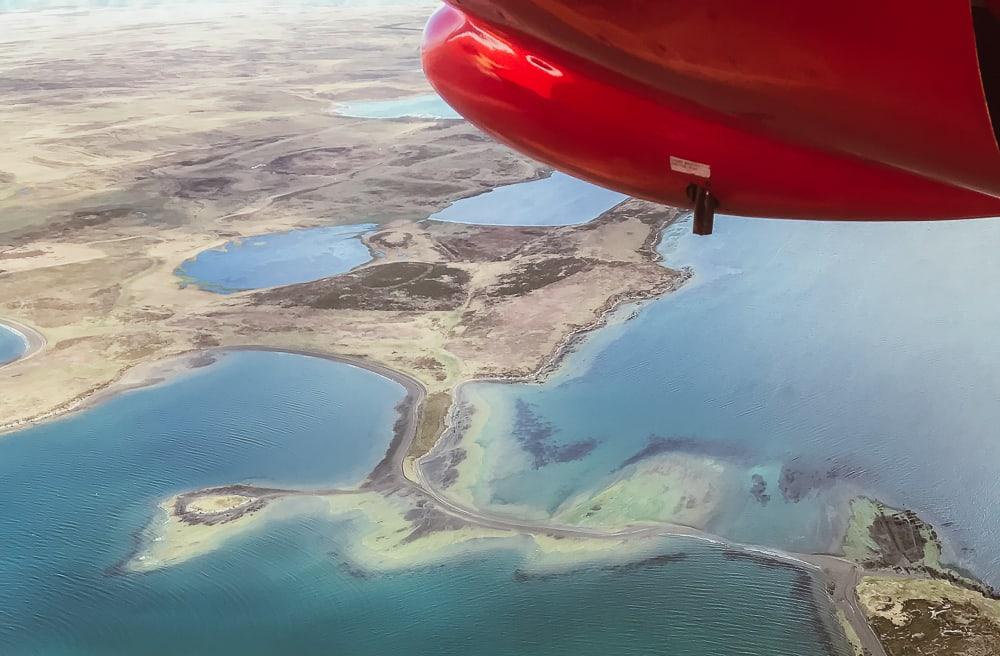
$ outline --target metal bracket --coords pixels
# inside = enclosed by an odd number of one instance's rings
[[[686,189],[688,197],[694,204],[693,234],[698,235],[711,235],[714,227],[714,213],[718,206],[718,201],[709,189],[703,186],[692,183]]]

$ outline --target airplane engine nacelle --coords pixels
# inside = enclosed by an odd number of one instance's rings
[[[868,220],[941,219],[1000,215],[1000,156],[986,98],[989,63],[979,65],[970,7],[964,21],[970,43],[952,53],[966,68],[952,71],[945,90],[953,96],[951,104],[937,102],[934,89],[923,87],[921,105],[898,89],[907,80],[937,78],[926,71],[897,71],[904,80],[883,80],[881,86],[895,95],[883,98],[869,79],[842,77],[857,61],[840,61],[866,55],[867,18],[854,17],[855,36],[840,32],[828,21],[806,34],[796,33],[809,4],[731,0],[602,2],[598,0],[455,0],[432,16],[424,34],[423,59],[426,74],[441,96],[472,123],[526,154],[579,177],[635,196],[690,208],[698,197],[691,189],[709,190],[723,212],[752,216]],[[907,17],[925,10],[910,4],[897,29],[920,33]],[[864,3],[869,16],[885,4],[902,10],[904,2]],[[940,118],[937,105],[950,107],[951,117]],[[879,76],[888,63],[873,62]],[[913,110],[902,117],[900,103]]]

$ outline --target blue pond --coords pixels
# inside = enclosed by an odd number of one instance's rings
[[[336,114],[348,117],[382,119],[405,118],[461,119],[463,118],[454,110],[436,93],[431,93],[422,95],[393,99],[373,101],[356,101],[337,104],[334,108]]]
[[[345,272],[371,260],[371,253],[359,237],[374,228],[373,224],[351,225],[303,229],[244,238],[229,242],[220,248],[204,251],[178,268],[177,275],[204,290],[224,294],[253,289],[286,285],[310,281]]]
[[[708,528],[738,540],[801,550],[824,549],[840,537],[845,497],[860,490],[916,511],[938,526],[955,548],[953,558],[996,585],[1000,582],[1000,435],[1000,285],[1000,220],[919,224],[845,224],[722,218],[710,239],[689,236],[687,224],[674,228],[662,247],[667,266],[692,265],[696,277],[680,291],[648,305],[633,319],[598,333],[566,363],[562,373],[545,385],[475,384],[467,390],[490,409],[490,422],[475,440],[484,447],[490,473],[476,492],[478,503],[498,509],[527,507],[548,515],[575,495],[612,479],[615,469],[654,443],[726,461],[738,483],[737,494],[714,515]],[[550,428],[553,448],[592,439],[597,445],[585,458],[536,468],[517,440],[526,423]],[[782,497],[779,478],[786,467],[811,483],[801,496]],[[763,476],[772,499],[765,507],[750,495],[752,473]]]
[[[175,567],[140,575],[109,572],[129,551],[160,498],[177,491],[236,481],[279,484],[346,485],[358,482],[386,450],[402,389],[390,381],[347,365],[282,353],[238,352],[166,384],[132,392],[75,415],[0,439],[0,623],[0,653],[7,655],[173,654],[208,653],[221,655],[314,654],[518,655],[532,653],[588,655],[661,653],[723,656],[738,652],[750,656],[843,656],[846,652],[821,627],[831,624],[830,612],[809,603],[816,582],[804,571],[758,564],[707,545],[681,543],[686,558],[629,567],[591,567],[563,575],[519,576],[521,556],[510,548],[439,566],[360,578],[339,558],[349,522],[328,520],[313,512],[269,523],[214,552]]]
[[[0,365],[5,364],[17,359],[23,355],[27,348],[27,344],[23,337],[18,333],[0,324]]]
[[[587,223],[627,199],[625,195],[602,188],[555,171],[551,176],[537,180],[499,187],[485,193],[457,201],[429,218],[433,220],[485,225],[528,226],[555,226]]]

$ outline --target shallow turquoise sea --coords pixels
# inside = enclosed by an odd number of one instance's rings
[[[0,365],[11,362],[21,356],[26,351],[26,344],[23,338],[18,334],[0,325]]]
[[[121,574],[114,567],[129,555],[160,498],[181,490],[239,481],[270,484],[347,485],[358,482],[384,453],[402,389],[394,383],[358,368],[303,356],[265,352],[236,352],[171,382],[125,394],[81,413],[0,438],[0,653],[7,655],[158,654],[506,654],[638,654],[800,656],[843,654],[817,626],[830,620],[828,611],[807,604],[814,581],[803,571],[753,562],[698,543],[681,546],[686,557],[631,567],[592,567],[560,575],[537,576],[522,571],[523,554],[509,548],[408,572],[362,575],[344,563],[348,523],[332,521],[310,512],[268,524],[214,552],[169,569],[143,574]]]
[[[735,470],[740,493],[727,502],[708,528],[737,540],[800,550],[822,548],[838,536],[845,497],[861,491],[914,510],[935,524],[954,546],[953,558],[996,585],[1000,582],[1000,387],[1000,277],[1000,219],[937,223],[857,224],[721,218],[711,239],[691,236],[688,225],[676,226],[661,248],[668,266],[693,266],[694,278],[684,289],[646,306],[634,319],[595,334],[556,377],[544,385],[475,384],[469,389],[489,405],[491,420],[478,440],[485,447],[493,470],[477,491],[479,503],[500,511],[519,503],[546,514],[577,493],[609,479],[615,470],[651,446],[719,458]],[[536,467],[528,449],[542,426],[552,449],[593,440],[594,449],[580,459]],[[762,475],[772,500],[765,507],[750,494],[753,472]],[[797,475],[802,495],[785,497],[780,488],[783,468]]]

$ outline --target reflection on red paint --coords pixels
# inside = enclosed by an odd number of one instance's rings
[[[423,57],[426,74],[440,94],[461,114],[502,141],[561,170],[626,193],[678,206],[691,206],[685,190],[692,182],[710,187],[723,212],[759,216],[843,219],[931,219],[999,215],[1000,198],[859,156],[747,128],[746,122],[617,72],[515,30],[496,26],[446,6],[434,15],[426,28]],[[696,168],[671,166],[671,160],[698,163]]]

